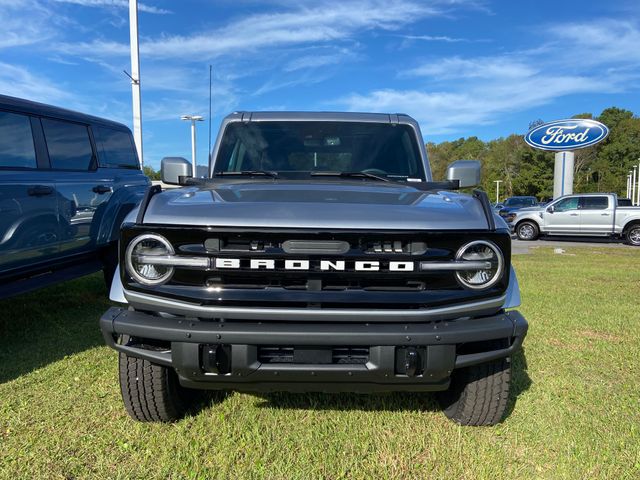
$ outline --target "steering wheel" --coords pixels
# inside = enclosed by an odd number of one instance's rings
[[[388,173],[385,171],[380,169],[374,168],[371,168],[367,169],[361,171],[364,173],[366,173],[376,175],[385,175]]]

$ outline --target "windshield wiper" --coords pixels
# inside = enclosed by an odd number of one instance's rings
[[[346,171],[347,172],[329,171],[319,171],[315,172],[311,172],[311,176],[332,176],[346,178],[354,177],[358,177],[376,180],[379,181],[388,182],[392,181],[387,178],[363,171],[356,171],[352,172]]]
[[[260,175],[275,178],[278,176],[278,173],[274,171],[258,170],[246,170],[244,171],[219,171],[214,173],[214,176],[256,176]]]

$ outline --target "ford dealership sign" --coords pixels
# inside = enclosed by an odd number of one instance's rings
[[[535,148],[552,151],[568,151],[587,147],[595,144],[606,138],[609,132],[608,128],[603,124],[594,120],[588,119],[569,119],[565,120],[559,120],[547,123],[534,128],[527,133],[524,138],[526,143]]]

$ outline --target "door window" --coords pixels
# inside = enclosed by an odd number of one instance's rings
[[[608,208],[608,197],[604,196],[596,196],[592,197],[590,196],[588,197],[582,197],[580,203],[580,208],[583,210],[603,210]]]
[[[84,125],[50,119],[42,119],[42,124],[48,149],[52,169],[69,170],[89,170],[93,156],[93,151],[87,127]]]
[[[555,204],[554,209],[555,212],[562,212],[570,210],[574,210],[578,208],[579,198],[577,197],[571,197],[562,200]]]
[[[99,156],[100,166],[112,168],[123,168],[140,169],[131,135],[127,132],[104,127],[93,127],[93,131]]]
[[[29,116],[5,112],[0,112],[0,167],[5,168],[37,168],[35,151],[30,120]]]

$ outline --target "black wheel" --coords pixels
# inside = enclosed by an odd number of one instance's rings
[[[103,272],[104,280],[108,291],[110,291],[111,286],[115,273],[118,263],[118,256],[117,243],[105,248],[102,254]]]
[[[539,235],[539,229],[538,225],[534,222],[530,221],[523,221],[516,226],[516,234],[519,240],[532,241],[537,239]]]
[[[640,224],[634,224],[629,227],[626,231],[625,236],[626,241],[631,245],[636,246],[640,246]]]
[[[179,383],[177,375],[173,369],[153,364],[148,361],[119,353],[119,377],[122,396],[126,410],[133,419],[144,422],[170,422],[182,418],[194,403],[198,392],[194,390],[184,388]]]
[[[438,398],[446,416],[460,425],[478,426],[486,426],[498,424],[506,412],[511,377],[510,358],[504,358],[496,361],[455,370],[453,374],[449,390],[439,393]]]

